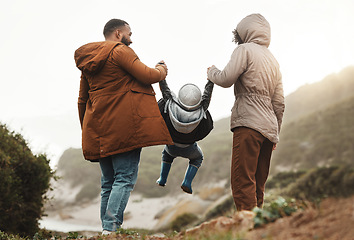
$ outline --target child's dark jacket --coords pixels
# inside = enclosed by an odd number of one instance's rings
[[[206,137],[210,133],[213,128],[213,120],[208,110],[207,110],[209,105],[214,84],[210,81],[206,84],[200,105],[197,109],[191,110],[186,110],[179,104],[178,100],[173,92],[171,92],[165,80],[159,82],[163,98],[159,100],[158,104],[162,116],[165,121],[171,136],[174,143],[185,144],[192,144]]]

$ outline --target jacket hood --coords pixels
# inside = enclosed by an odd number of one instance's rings
[[[192,111],[188,111],[182,108],[175,100],[171,99],[169,99],[166,104],[165,109],[168,111],[171,122],[176,131],[180,132],[181,133],[187,134],[191,132],[198,126],[201,121],[205,116],[205,112],[204,112],[202,107],[199,108]]]
[[[271,32],[270,25],[266,19],[260,14],[251,14],[242,19],[238,25],[237,24],[236,30],[241,38],[244,42],[245,43],[254,43],[268,47],[269,47],[271,38]]]
[[[74,56],[75,61],[77,66],[80,70],[86,74],[93,75],[99,72],[105,64],[108,57],[114,48],[118,45],[123,43],[118,42],[108,41],[102,42],[95,42],[84,45],[76,50]]]

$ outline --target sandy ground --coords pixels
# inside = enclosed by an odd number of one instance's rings
[[[99,196],[94,200],[89,203],[79,205],[81,206],[73,205],[76,196],[80,190],[80,187],[74,188],[64,181],[60,180],[52,183],[54,190],[47,197],[54,200],[49,202],[45,212],[48,216],[40,220],[40,227],[50,230],[63,232],[84,231],[101,231],[100,210],[100,198]],[[179,202],[192,201],[194,202],[198,200],[198,194],[191,195],[181,192],[179,195],[156,198],[143,198],[140,194],[132,192],[126,208],[122,228],[137,228],[153,230],[159,220],[155,218],[157,214],[170,207],[176,206]],[[199,189],[206,195],[210,197],[215,194],[215,190],[209,190],[214,188],[223,189],[226,181],[221,181],[205,189]],[[216,197],[219,197],[224,193],[216,191]]]
[[[100,212],[100,199],[98,198],[92,203],[88,204],[84,204],[81,206],[69,206],[57,211],[48,211],[45,213],[49,216],[43,218],[40,222],[40,226],[49,230],[62,231],[62,232],[77,231],[82,231],[86,230],[93,231],[101,231]],[[158,221],[155,217],[158,213],[165,209],[174,205],[183,198],[186,194],[177,197],[149,198],[142,198],[142,196],[137,194],[132,194],[127,205],[125,212],[124,222],[122,226],[124,228],[136,228],[153,229]]]
[[[296,212],[292,216],[279,219],[275,222],[267,225],[266,226],[252,231],[247,234],[246,239],[250,239],[259,240],[257,239],[288,240],[354,240],[354,196],[347,198],[341,198],[337,199],[335,198],[324,199],[321,203],[319,208],[309,208],[303,211]]]
[[[300,210],[290,216],[279,219],[260,228],[254,229],[246,232],[242,231],[242,239],[253,240],[263,240],[267,239],[278,240],[308,240],[312,239],[325,240],[354,240],[354,196],[347,198],[342,198],[338,199],[334,198],[324,199],[318,207],[309,207],[304,210]],[[142,219],[146,216],[142,212],[149,213],[152,209],[145,209],[152,205],[155,206],[160,204],[159,199],[155,199],[141,200],[140,196],[132,196],[129,209],[140,209],[136,212],[131,212],[131,219],[127,220],[127,224],[137,217]],[[143,239],[176,240],[186,239],[185,234],[179,234],[174,237],[168,237],[151,235]],[[227,226],[228,222],[235,224],[229,221],[224,221],[226,217],[221,217],[222,221],[218,226],[220,230],[231,229],[235,226]],[[177,198],[167,199],[161,202],[161,207],[168,206],[178,200]],[[193,232],[191,236],[205,236],[205,228],[201,228]],[[144,222],[140,222],[134,220],[135,224],[144,224],[149,227],[146,223],[152,219],[152,216],[148,216]],[[212,234],[223,233],[223,231],[217,231],[216,229],[211,232]],[[213,225],[208,225],[207,231]],[[91,239],[102,239],[99,237],[95,237]],[[129,236],[123,239],[130,239]],[[136,214],[140,212],[141,215]],[[85,208],[87,211],[89,208]]]

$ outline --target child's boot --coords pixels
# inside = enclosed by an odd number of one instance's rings
[[[195,166],[190,164],[187,169],[186,171],[184,180],[181,186],[182,190],[187,193],[192,194],[192,189],[191,185],[194,178],[198,170],[199,169]]]
[[[169,163],[162,161],[161,164],[160,178],[156,181],[157,184],[163,187],[166,185],[167,178],[171,167],[171,163]]]

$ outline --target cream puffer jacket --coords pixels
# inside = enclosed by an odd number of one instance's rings
[[[244,18],[237,26],[236,30],[244,43],[238,45],[234,51],[229,62],[222,71],[214,66],[208,69],[208,79],[218,85],[226,88],[234,85],[235,101],[232,110],[231,121],[230,126],[232,130],[237,127],[247,127],[257,131],[274,143],[279,142],[279,132],[281,127],[284,109],[285,109],[282,79],[281,73],[279,69],[279,64],[268,48],[271,34],[269,22],[261,14],[253,14]]]

